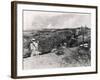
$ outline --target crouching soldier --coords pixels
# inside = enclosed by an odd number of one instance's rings
[[[38,50],[38,44],[39,42],[33,38],[31,41],[30,45],[31,55],[32,56],[39,55],[40,53]]]

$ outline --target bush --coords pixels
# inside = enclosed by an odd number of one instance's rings
[[[83,49],[78,48],[76,51],[72,51],[72,55],[71,53],[70,56],[66,56],[62,59],[64,60],[66,65],[68,65],[68,64],[72,66],[89,66],[91,63],[91,52],[89,50],[87,51]]]
[[[50,36],[51,37],[46,38],[43,40],[40,39],[39,44],[39,51],[43,53],[50,52],[52,49],[56,47],[56,48],[60,46],[61,44],[69,42],[68,41],[68,40],[71,36],[71,34],[68,34],[71,32],[55,32],[54,35]]]
[[[22,51],[24,51],[23,56],[23,58],[26,58],[31,56],[31,51],[28,49],[23,48],[25,49]]]

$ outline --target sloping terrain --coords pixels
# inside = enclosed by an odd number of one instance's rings
[[[90,49],[91,45],[90,45],[91,43],[91,39],[90,34],[91,36],[91,32],[90,28],[86,27],[83,28],[81,27],[77,28],[73,28],[69,29],[71,28],[65,29],[46,29],[40,30],[24,31],[23,34],[24,32],[23,39],[24,37],[23,45],[24,49],[23,47],[23,55],[25,55],[25,57],[23,59],[23,65],[24,69],[28,69],[43,68],[49,68],[68,67],[85,66],[90,66],[91,64],[91,53]],[[39,46],[38,50],[43,54],[39,55],[38,55],[30,57],[31,51],[29,49],[30,42],[32,38],[34,38],[39,41],[38,47]],[[86,47],[85,49],[84,46],[80,48],[80,45],[84,45],[85,42],[87,46],[88,45],[87,49]],[[52,52],[53,48],[54,50],[56,47],[56,51]]]
[[[59,55],[52,52],[52,53],[45,54],[41,55],[34,56],[26,58],[24,58],[24,63],[23,61],[24,69],[40,69],[43,68],[41,69],[46,68],[57,68],[66,67],[70,67],[85,66],[90,66],[91,62],[90,64],[90,60],[87,60],[85,63],[83,60],[79,59],[81,61],[77,61],[77,60],[73,58],[73,55],[76,55],[75,52],[77,49],[77,47],[73,48],[68,49],[70,48],[65,48],[63,49],[64,53],[64,54]]]

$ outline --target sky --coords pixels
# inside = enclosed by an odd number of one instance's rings
[[[67,13],[57,12],[53,12],[39,11],[24,11],[23,18],[23,24],[24,28],[22,29],[27,30],[38,30],[46,28],[47,29],[58,29],[71,28],[75,28],[83,26],[84,27],[85,25],[90,28],[91,26],[91,14],[77,13],[65,12]]]

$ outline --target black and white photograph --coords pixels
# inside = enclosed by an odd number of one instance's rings
[[[87,66],[91,66],[91,14],[85,13],[77,13],[65,12],[67,13],[61,12],[56,12],[38,11],[30,11],[24,10],[23,13],[23,51],[23,69],[29,69],[48,68],[55,68],[70,67]]]
[[[12,17],[13,15],[12,22],[12,49],[12,75],[14,78],[27,77],[56,76],[65,75],[80,74],[84,74],[97,73],[97,6],[75,5],[56,4],[48,3],[22,2],[18,1],[20,2],[12,2]]]

